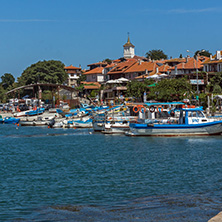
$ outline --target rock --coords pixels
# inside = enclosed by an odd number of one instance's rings
[[[216,217],[211,218],[208,222],[222,222],[222,212],[220,212],[220,213],[215,216]]]

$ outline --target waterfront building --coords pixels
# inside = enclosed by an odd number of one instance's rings
[[[72,65],[68,66],[64,67],[64,68],[68,75],[67,84],[69,86],[73,87],[77,86],[77,79],[80,77],[81,73],[81,67],[75,67]]]
[[[103,83],[105,81],[106,77],[104,73],[104,67],[97,67],[95,68],[85,72],[86,73],[82,74],[86,76],[86,82],[96,82]]]
[[[198,56],[197,59],[193,57],[188,57],[190,56],[186,57],[185,61],[178,64],[171,68],[170,67],[171,75],[174,76],[185,76],[190,75],[195,73],[196,75],[196,71],[202,71],[203,69],[203,63],[206,59],[207,57],[202,56]]]
[[[222,72],[222,51],[216,51],[216,53],[213,57],[211,54],[210,58],[206,60],[203,64],[204,68],[203,69],[204,71],[209,73]]]
[[[126,59],[119,63],[112,69],[107,73],[109,79],[117,79],[122,77],[126,78],[126,71],[131,67],[137,62],[137,60],[133,58],[134,59]]]
[[[86,96],[86,95],[90,95],[93,90],[99,90],[101,86],[101,84],[97,82],[88,82],[85,81],[81,82],[83,86],[83,90],[82,94]]]

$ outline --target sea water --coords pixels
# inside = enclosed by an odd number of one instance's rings
[[[181,137],[177,138],[145,137],[127,137],[123,135],[103,135],[88,129],[49,129],[45,127],[20,127],[13,125],[0,125],[0,221],[142,221],[206,221],[222,210],[222,136],[212,137]]]

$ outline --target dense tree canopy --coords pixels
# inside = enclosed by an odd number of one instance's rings
[[[218,72],[220,73],[216,73],[216,75],[212,78],[210,80],[210,84],[208,85],[208,89],[211,93],[211,91],[216,94],[220,94],[221,93],[222,85],[222,72]]]
[[[164,79],[151,86],[150,86],[153,82],[153,80],[146,80],[143,82],[133,81],[128,83],[127,88],[127,96],[135,97],[136,98],[141,101],[142,101],[143,96],[144,92],[147,92],[147,99],[150,100],[165,101],[163,102],[170,101],[180,101],[184,99],[184,98],[188,98],[191,97],[191,84],[186,80],[188,79]]]
[[[150,51],[146,53],[146,57],[151,59],[154,60],[167,59],[168,57],[163,51],[159,49],[160,50],[150,50]]]
[[[2,89],[7,89],[11,86],[12,86],[15,81],[15,79],[13,75],[9,73],[5,73],[2,77],[1,75],[1,81],[2,79],[1,86],[4,88]]]
[[[197,54],[201,56],[211,57],[209,56],[213,53],[211,53],[207,50],[201,49],[203,50],[197,50],[195,53],[195,57]]]
[[[37,82],[41,83],[45,83],[62,84],[68,77],[67,73],[64,70],[64,64],[60,61],[51,60],[47,61],[40,61],[34,64],[33,64],[24,70],[22,74],[18,79],[18,84],[21,85],[25,85],[37,83]]]
[[[187,79],[182,78],[180,79],[164,79],[158,82],[158,84],[150,89],[149,97],[150,99],[154,99],[160,101],[173,101],[177,100],[180,101],[184,99],[184,98],[188,98],[191,91],[191,85],[187,80]]]
[[[145,81],[141,82],[134,80],[128,83],[127,86],[127,96],[132,97],[134,97],[140,100],[141,102],[143,97],[144,91],[145,93],[148,89],[148,85],[152,84],[153,82],[153,80],[148,80],[146,79]]]
[[[102,61],[108,63],[106,64],[111,64],[112,62],[112,60],[108,58]]]

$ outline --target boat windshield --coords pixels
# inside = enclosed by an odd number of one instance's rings
[[[188,117],[204,117],[204,114],[200,111],[188,111]]]

